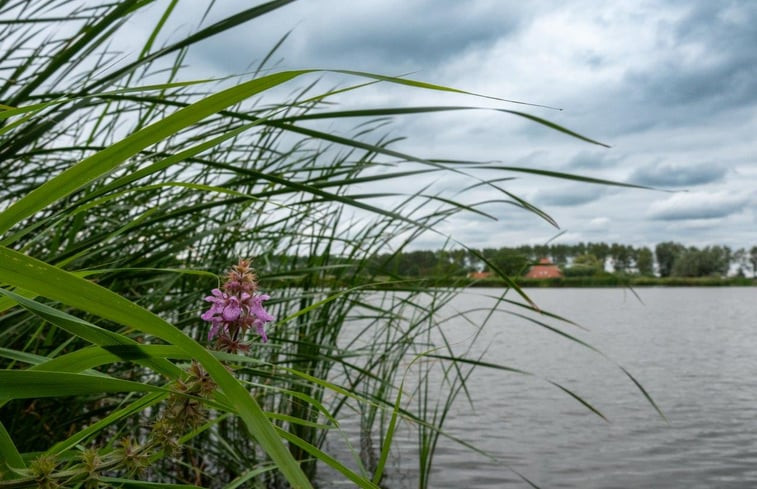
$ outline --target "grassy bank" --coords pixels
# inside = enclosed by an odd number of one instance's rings
[[[570,277],[547,279],[534,279],[519,277],[512,279],[520,288],[552,288],[633,287],[728,287],[757,286],[757,279],[740,277],[635,277],[607,275],[595,277]],[[477,280],[471,280],[465,277],[448,277],[408,278],[400,279],[385,277],[379,277],[372,280],[366,280],[358,286],[370,290],[408,290],[420,287],[445,288],[473,287],[482,288],[506,288],[510,285],[503,279],[495,277]],[[304,283],[303,278],[297,277],[268,281],[272,288],[297,287]],[[355,282],[341,282],[335,278],[325,278],[319,284],[326,288],[347,288],[356,286]]]
[[[519,286],[524,287],[624,287],[628,286],[639,287],[663,287],[738,286],[757,286],[757,281],[753,279],[733,277],[724,278],[718,277],[699,277],[695,278],[683,277],[634,277],[612,276],[600,276],[598,277],[569,277],[550,279],[536,279],[520,278],[514,279]],[[471,286],[478,287],[503,287],[507,285],[502,281],[495,279],[475,281]]]

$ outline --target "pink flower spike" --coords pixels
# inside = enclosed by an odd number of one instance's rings
[[[240,317],[241,313],[241,309],[239,300],[236,296],[232,296],[228,298],[228,299],[222,313],[223,320],[229,322],[234,322]]]
[[[210,329],[208,333],[208,341],[211,341],[219,332],[222,326],[222,323],[218,321],[214,321],[212,322],[212,326]]]
[[[250,312],[255,315],[256,318],[264,323],[267,322],[273,321],[275,318],[266,311],[263,307],[262,302],[270,298],[270,296],[266,295],[262,295],[255,297],[250,301]]]
[[[210,328],[208,332],[208,342],[217,337],[216,348],[227,351],[235,351],[242,350],[244,337],[247,330],[254,326],[262,341],[267,343],[268,339],[265,329],[266,323],[273,321],[274,317],[265,310],[263,302],[271,298],[267,294],[256,295],[257,287],[255,273],[246,260],[240,260],[238,264],[231,269],[223,286],[212,290],[204,301],[212,303],[207,311],[201,314],[202,319],[210,323]]]
[[[220,289],[216,288],[211,291],[212,295],[210,296],[205,297],[205,301],[216,303],[222,302],[225,300],[226,296]]]
[[[261,341],[265,343],[265,342],[269,341],[262,321],[255,321],[256,330],[261,337]]]

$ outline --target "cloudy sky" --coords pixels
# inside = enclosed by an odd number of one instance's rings
[[[628,182],[669,191],[651,191],[582,184],[528,175],[506,183],[506,189],[543,208],[559,222],[560,230],[512,206],[487,207],[499,220],[452,219],[443,230],[476,247],[542,243],[561,231],[560,242],[601,241],[648,245],[671,239],[691,245],[724,244],[737,247],[757,245],[757,1],[681,0],[629,1],[389,0],[301,0],[193,49],[187,61],[199,75],[220,75],[246,72],[287,32],[292,31],[272,60],[280,68],[349,68],[393,75],[412,73],[411,77],[483,94],[558,107],[561,111],[512,105],[488,100],[379,85],[341,99],[344,108],[459,104],[524,110],[611,145],[610,149],[591,145],[506,114],[489,111],[471,111],[400,118],[386,131],[408,137],[393,148],[419,156],[490,161],[505,165],[544,169]],[[192,14],[193,3],[186,2],[167,40],[197,26],[200,11]],[[233,11],[239,2],[217,2],[205,25]],[[482,188],[465,197],[474,202],[492,197]],[[439,238],[428,235],[416,247],[436,247]],[[418,184],[417,180],[406,182],[408,190]]]

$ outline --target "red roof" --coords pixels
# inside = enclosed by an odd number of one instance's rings
[[[492,272],[475,271],[477,272],[471,272],[468,274],[468,278],[475,279],[484,279],[488,278],[492,276]]]
[[[528,278],[544,279],[555,278],[560,278],[564,276],[558,267],[550,262],[548,258],[542,258],[537,265],[532,266],[525,277]]]

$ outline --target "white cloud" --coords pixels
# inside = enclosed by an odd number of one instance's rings
[[[735,195],[725,192],[712,193],[702,192],[693,192],[691,193],[677,193],[662,201],[652,203],[649,208],[649,217],[658,220],[688,220],[722,218],[741,211],[749,201],[749,197],[742,195]]]
[[[611,221],[608,217],[597,217],[590,220],[587,224],[586,228],[593,230],[601,230],[607,228]]]

